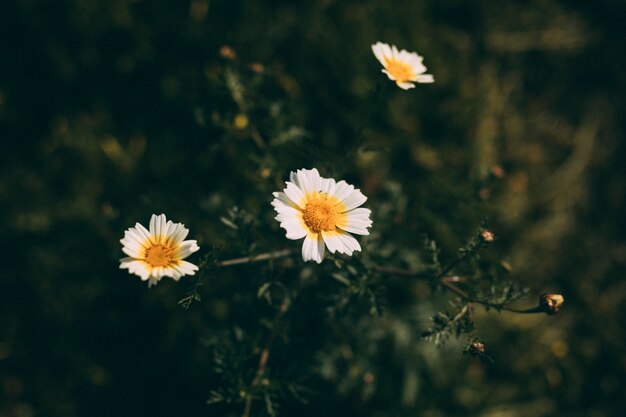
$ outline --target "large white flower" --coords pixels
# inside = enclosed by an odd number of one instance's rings
[[[383,72],[401,88],[405,90],[416,87],[413,82],[422,83],[434,83],[434,76],[430,74],[424,74],[427,69],[423,63],[423,57],[414,52],[409,52],[403,49],[399,51],[395,45],[390,45],[382,42],[378,42],[371,47],[374,54],[384,67]]]
[[[275,218],[286,231],[286,238],[294,240],[304,238],[302,256],[304,261],[314,260],[321,264],[326,246],[331,253],[337,252],[350,255],[355,251],[361,251],[359,243],[349,232],[362,235],[368,235],[372,222],[369,218],[371,211],[365,208],[359,208],[367,199],[361,192],[345,182],[321,177],[316,168],[309,170],[303,169],[290,173],[290,181],[286,182],[286,188],[281,192],[273,192],[275,198],[271,203],[278,214]]]
[[[168,276],[177,281],[184,275],[194,275],[198,268],[195,264],[182,260],[200,249],[195,240],[184,240],[190,231],[181,224],[166,220],[165,214],[157,215],[153,214],[150,221],[149,230],[139,223],[125,231],[124,238],[120,240],[123,246],[122,251],[130,256],[120,259],[120,268],[129,270],[129,272],[140,276],[143,281],[149,280],[149,286],[155,285],[163,276]]]

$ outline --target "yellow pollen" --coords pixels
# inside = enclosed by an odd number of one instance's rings
[[[161,244],[152,244],[152,246],[146,250],[145,261],[153,267],[162,267],[170,265],[172,261],[173,255],[173,250],[170,248]]]
[[[401,61],[396,59],[392,60],[387,60],[385,68],[390,75],[394,77],[397,82],[403,82],[411,80],[414,76],[412,68],[407,64]]]
[[[340,217],[339,211],[333,206],[329,200],[321,198],[309,201],[306,205],[303,211],[303,220],[307,227],[313,232],[318,233],[322,231],[330,231],[335,230],[338,221]]]

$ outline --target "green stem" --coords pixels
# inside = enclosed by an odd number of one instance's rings
[[[271,260],[289,256],[298,252],[298,250],[294,249],[285,249],[277,251],[264,253],[252,256],[238,258],[221,261],[216,264],[221,267],[225,267],[239,265],[244,264],[253,263],[266,260]]]

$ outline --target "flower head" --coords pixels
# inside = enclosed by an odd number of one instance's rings
[[[560,294],[553,294],[545,293],[540,296],[539,303],[540,306],[546,314],[551,315],[557,314],[560,310],[561,307],[564,302],[564,297]]]
[[[482,238],[485,242],[493,242],[495,238],[493,233],[490,231],[486,229],[483,229],[480,234]]]
[[[414,52],[409,52],[403,49],[399,51],[395,45],[390,45],[382,42],[378,42],[371,47],[374,54],[384,67],[383,72],[401,88],[405,90],[416,87],[413,82],[422,83],[433,83],[435,78],[430,74],[424,74],[427,69],[423,64],[423,57]]]
[[[302,256],[304,261],[314,260],[321,264],[326,246],[331,253],[337,252],[350,255],[355,251],[361,251],[359,243],[350,233],[369,235],[367,228],[371,227],[370,210],[365,208],[359,208],[367,199],[361,192],[345,182],[321,177],[316,168],[309,170],[303,169],[290,173],[290,181],[286,182],[286,188],[281,192],[273,192],[274,198],[272,205],[278,214],[275,218],[286,231],[286,238],[294,240],[304,238]]]
[[[122,251],[130,256],[120,259],[120,268],[140,276],[143,281],[149,280],[149,286],[155,285],[163,276],[168,276],[177,281],[184,275],[194,275],[198,268],[195,264],[182,260],[200,249],[195,240],[184,240],[190,231],[182,224],[166,220],[165,214],[157,215],[153,214],[150,221],[149,230],[139,223],[125,231],[124,238],[120,240],[123,246]]]

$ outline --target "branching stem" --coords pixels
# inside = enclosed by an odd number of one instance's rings
[[[238,258],[221,261],[216,263],[219,266],[224,267],[244,264],[253,263],[261,261],[275,259],[289,256],[298,252],[298,250],[294,249],[285,249],[277,251],[264,253],[252,256]]]
[[[463,278],[458,276],[447,276],[446,274],[466,259],[469,255],[464,255],[459,257],[445,268],[438,274],[434,278],[437,279],[443,288],[461,297],[465,302],[479,304],[489,308],[493,308],[499,311],[506,311],[521,314],[526,314],[541,313],[546,312],[544,308],[540,306],[533,307],[528,309],[521,310],[508,307],[504,305],[474,298],[468,293],[453,283],[463,281]],[[411,277],[419,279],[432,279],[434,275],[427,271],[416,272],[390,267],[374,266],[373,270],[380,273],[394,275]]]
[[[446,274],[466,259],[468,255],[464,255],[459,257],[442,270],[435,278],[439,281],[443,288],[459,296],[466,302],[478,304],[501,311],[501,310],[520,314],[544,313],[544,309],[539,306],[521,310],[508,307],[504,305],[474,298],[468,293],[453,283],[463,281],[463,278],[456,276],[447,276]],[[298,253],[299,251],[295,249],[285,249],[277,251],[264,253],[253,256],[231,259],[218,262],[218,266],[225,267],[252,263],[285,257]],[[410,277],[421,279],[430,279],[434,275],[427,271],[415,272],[397,268],[375,265],[372,269],[376,272],[385,274]],[[263,362],[265,349],[262,353],[259,369],[263,370],[268,359],[265,357],[265,364]],[[266,355],[269,355],[269,349]]]

